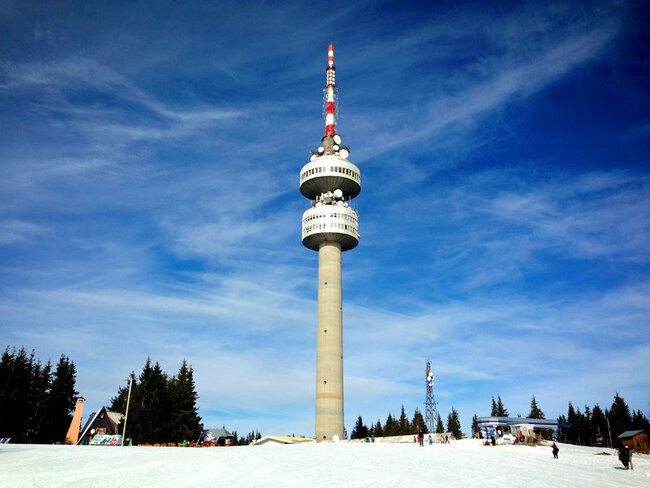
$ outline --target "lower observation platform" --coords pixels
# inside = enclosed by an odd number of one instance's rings
[[[358,245],[359,238],[358,225],[358,214],[354,209],[339,205],[319,205],[311,208],[304,212],[302,220],[302,243],[311,250],[318,251],[319,247],[322,242],[336,242],[340,244],[342,252],[352,249]]]

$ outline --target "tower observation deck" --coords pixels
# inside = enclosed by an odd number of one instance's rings
[[[333,48],[330,44],[328,52],[328,62],[326,82],[323,93],[326,128],[319,147],[313,151],[310,160],[300,171],[300,192],[311,201],[311,207],[302,214],[302,242],[304,246],[319,253],[317,350],[315,434],[317,442],[343,438],[344,427],[342,329],[341,253],[357,246],[360,238],[359,231],[358,212],[349,204],[361,191],[361,176],[359,168],[348,160],[350,149],[342,144],[341,136],[336,131],[338,89],[336,85]]]

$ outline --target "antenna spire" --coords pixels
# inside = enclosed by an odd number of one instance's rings
[[[332,136],[336,134],[336,130],[335,128],[336,122],[338,94],[338,89],[335,82],[335,77],[334,54],[333,45],[330,44],[328,48],[328,65],[326,73],[326,85],[323,91],[325,108],[324,106],[326,129],[325,136]]]

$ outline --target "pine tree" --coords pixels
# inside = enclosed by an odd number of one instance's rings
[[[633,411],[632,417],[631,430],[643,430],[647,432],[650,431],[650,423],[648,419],[641,410]]]
[[[399,423],[394,419],[390,413],[389,413],[385,422],[383,431],[385,436],[395,436],[400,435]]]
[[[477,416],[475,413],[472,419],[472,424],[471,428],[472,432],[472,436],[473,438],[477,438],[479,433],[479,428]]]
[[[609,418],[612,436],[614,441],[616,440],[617,436],[627,430],[629,430],[632,424],[632,418],[630,414],[629,408],[623,398],[619,396],[618,391],[615,395],[611,408],[609,410]]]
[[[152,367],[150,358],[148,358],[139,377],[138,386],[132,392],[129,416],[129,426],[130,436],[136,443],[143,444],[163,443],[170,440],[169,435],[171,406],[169,396],[168,378],[157,362]]]
[[[504,406],[500,397],[501,396],[498,396],[497,405],[497,416],[502,417],[508,417],[508,411]]]
[[[29,442],[39,443],[48,442],[44,435],[48,420],[48,401],[51,390],[52,382],[52,377],[51,373],[52,367],[50,360],[42,367],[39,361],[36,363],[32,371],[32,378],[30,387],[31,391],[30,419],[31,432],[29,436]]]
[[[451,411],[448,415],[447,424],[447,431],[452,433],[453,437],[457,439],[462,439],[463,435],[461,430],[461,426],[458,414],[458,412],[452,407]]]
[[[491,411],[490,416],[494,417],[498,415],[498,411],[496,402],[495,401],[494,397],[492,397],[491,404]]]
[[[412,428],[414,432],[419,432],[420,428],[425,434],[429,433],[422,414],[416,406],[411,424]]]
[[[361,415],[359,415],[356,423],[351,435],[351,439],[365,439],[368,435],[368,429],[363,423]]]
[[[27,442],[30,416],[29,405],[32,372],[33,352],[31,356],[22,348],[16,352],[15,347],[10,354],[7,347],[2,359],[0,368],[4,377],[0,379],[0,431],[4,437],[10,437],[16,442]]]
[[[129,386],[131,379],[133,382],[131,386],[132,390],[136,388],[138,384],[138,380],[133,371],[125,381],[124,386],[119,386],[117,394],[111,398],[111,402],[109,408],[110,411],[117,412],[126,415],[126,410],[128,398]]]
[[[591,428],[594,435],[599,435],[604,439],[608,437],[607,421],[605,415],[597,403],[593,408],[591,416]]]
[[[573,444],[577,443],[577,436],[575,428],[577,418],[575,410],[571,402],[569,400],[568,406],[568,410],[566,419],[566,423],[571,426],[566,431],[567,441]]]
[[[585,405],[583,420],[581,427],[580,437],[584,444],[591,446],[595,438],[595,432],[593,428],[592,421],[592,412],[589,406]]]
[[[533,394],[531,402],[531,409],[528,418],[537,419],[542,419],[544,418],[544,414],[538,406],[536,400],[535,396]]]
[[[444,427],[443,422],[441,418],[439,413],[438,412],[437,418],[436,433],[444,433]]]
[[[404,405],[402,405],[399,420],[399,435],[404,435],[411,434],[412,432],[411,426],[405,412]]]
[[[196,393],[192,367],[187,365],[186,359],[183,359],[178,375],[171,380],[169,385],[171,405],[170,417],[169,421],[170,425],[170,430],[169,435],[177,442],[184,440],[192,439],[196,436],[201,418],[198,414],[198,409],[196,403],[199,395]]]
[[[377,437],[383,437],[384,435],[384,431],[380,420],[378,420],[374,428],[374,435]]]
[[[70,424],[74,410],[78,393],[75,389],[76,377],[76,367],[69,357],[62,354],[56,366],[51,385],[50,393],[47,399],[47,409],[46,420],[43,425],[42,440],[48,443],[59,442],[63,442],[68,428]]]

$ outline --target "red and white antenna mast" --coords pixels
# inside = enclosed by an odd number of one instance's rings
[[[324,96],[326,128],[325,136],[332,136],[336,134],[336,130],[335,128],[336,122],[338,95],[338,89],[335,82],[335,75],[334,56],[333,45],[330,44],[328,50],[328,65],[326,73],[326,85],[323,91]]]

